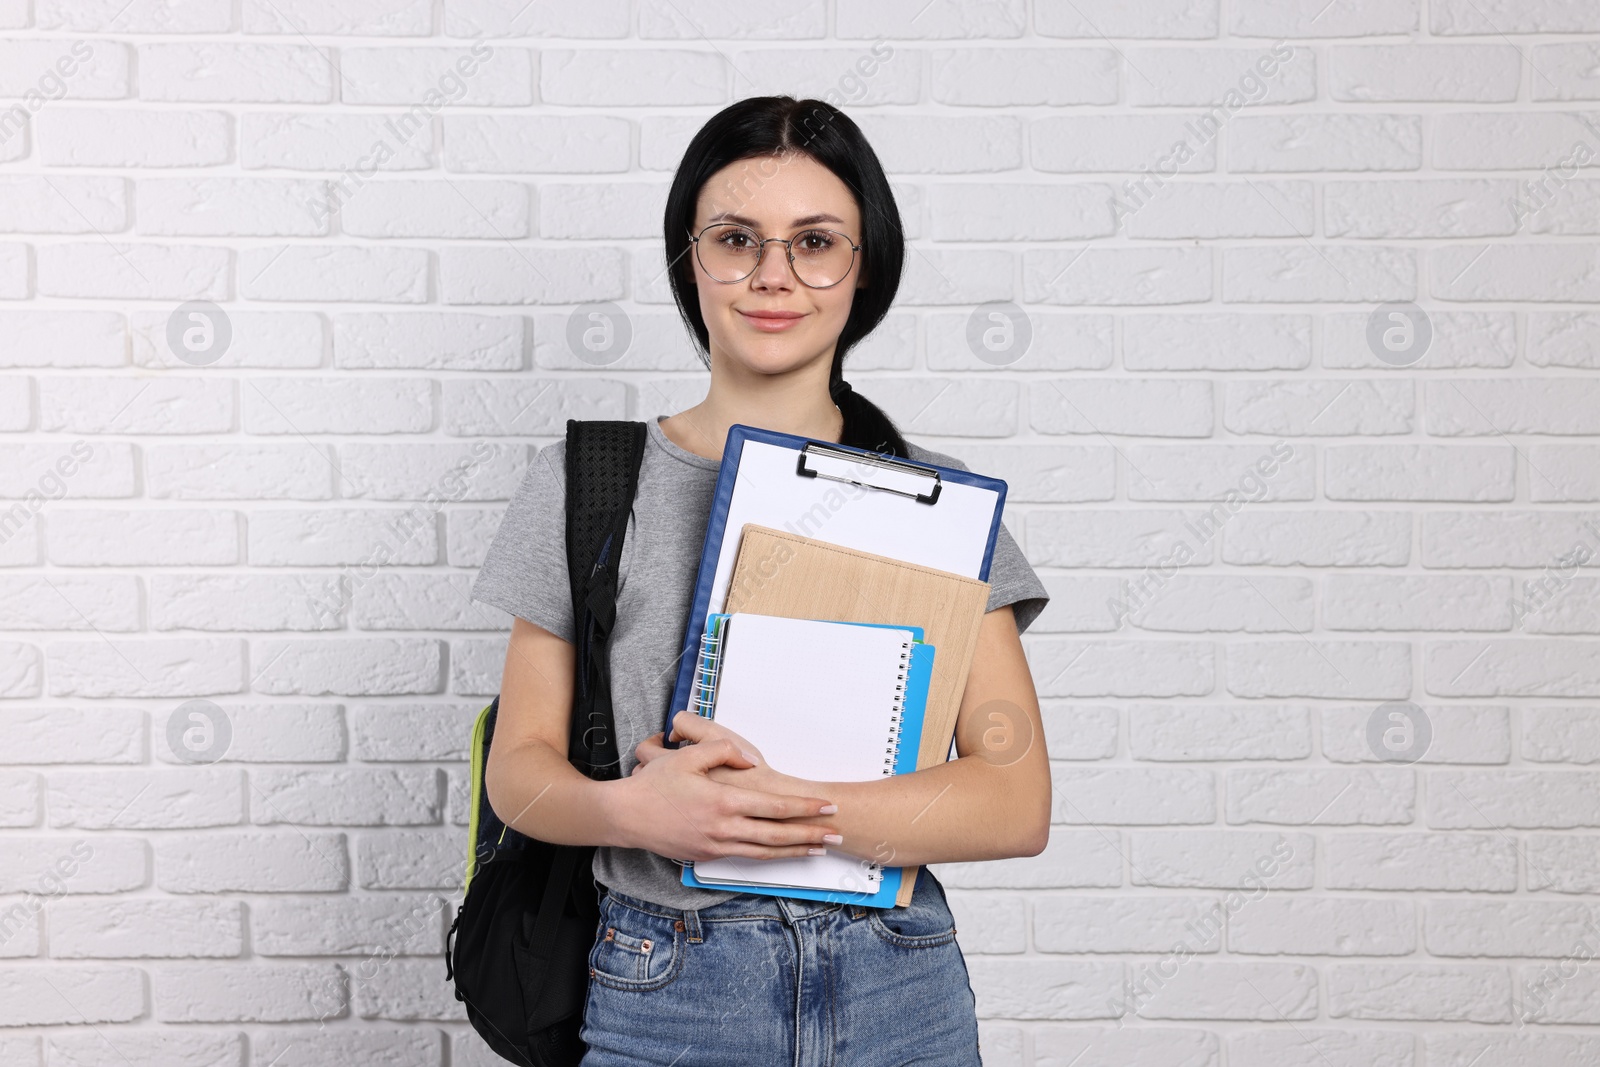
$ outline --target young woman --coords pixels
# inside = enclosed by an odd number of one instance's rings
[[[665,243],[676,302],[711,371],[706,398],[686,411],[653,419],[620,563],[618,610],[610,656],[621,779],[598,783],[579,774],[565,759],[574,670],[573,625],[564,546],[564,441],[543,447],[508,507],[472,594],[514,615],[486,784],[493,808],[519,831],[550,842],[597,845],[594,870],[601,907],[585,1014],[586,1067],[643,1064],[748,1067],[755,1064],[974,1065],[979,1062],[974,998],[942,885],[922,866],[909,907],[882,909],[683,886],[679,862],[725,856],[761,859],[833,850],[893,866],[1036,855],[1046,846],[1051,784],[1035,692],[1018,636],[1046,604],[1047,593],[1003,525],[991,568],[989,601],[958,719],[956,760],[908,775],[871,782],[809,782],[782,773],[783,752],[760,752],[733,731],[681,709],[671,719],[672,739],[696,742],[669,750],[660,729],[675,678],[723,442],[731,424],[742,423],[965,469],[954,457],[906,442],[885,415],[842,380],[842,359],[881,322],[896,292],[905,250],[900,218],[880,163],[853,121],[823,101],[766,97],[743,100],[711,118],[688,145],[665,209]]]

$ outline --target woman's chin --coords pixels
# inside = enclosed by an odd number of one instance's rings
[[[816,353],[799,338],[784,336],[739,336],[734,344],[725,348],[735,362],[749,371],[764,374],[779,374],[791,371],[806,364]]]

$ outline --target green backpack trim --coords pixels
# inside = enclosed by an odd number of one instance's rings
[[[485,745],[483,739],[491,705],[484,708],[477,717],[471,736],[470,797],[468,836],[468,853],[463,892],[469,887],[477,865],[480,806],[483,790]]]

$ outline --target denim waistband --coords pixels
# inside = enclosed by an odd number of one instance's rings
[[[753,893],[743,893],[700,909],[682,909],[643,900],[597,882],[601,900],[608,897],[629,908],[683,924],[692,943],[701,940],[700,923],[770,919],[789,922],[845,910],[854,918],[860,918],[873,909],[866,906],[845,902],[831,902]],[[927,901],[930,893],[938,893],[930,886],[922,886],[923,881],[933,882],[931,874],[925,867],[919,870],[917,891],[914,903]]]
[[[694,913],[703,921],[739,918],[784,917],[797,918],[834,911],[853,906],[843,902],[828,902],[763,894],[743,893],[700,909],[679,909],[640,899],[608,887],[606,894],[632,908],[672,919],[683,919]]]
[[[860,905],[749,893],[743,893],[700,909],[681,909],[649,902],[608,887],[604,894],[624,906],[682,924],[691,943],[701,941],[701,923],[761,920],[791,922],[848,909],[854,919],[864,916],[870,909]]]

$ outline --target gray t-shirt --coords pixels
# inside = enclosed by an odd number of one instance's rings
[[[637,765],[634,747],[662,727],[672,694],[720,462],[689,452],[671,441],[659,426],[659,417],[647,421],[648,437],[620,562],[617,618],[611,640],[613,707],[623,777]],[[472,590],[472,598],[498,607],[572,642],[574,633],[565,544],[565,439],[541,448],[510,502]],[[597,847],[592,872],[601,883],[629,895],[671,908],[703,908],[737,895],[736,891],[708,890],[681,884],[681,867],[672,859],[644,849]],[[991,565],[988,611],[1012,604],[1019,631],[1025,630],[1049,600],[1046,590],[1002,522]],[[908,442],[912,459],[967,470],[966,465],[952,457]]]

